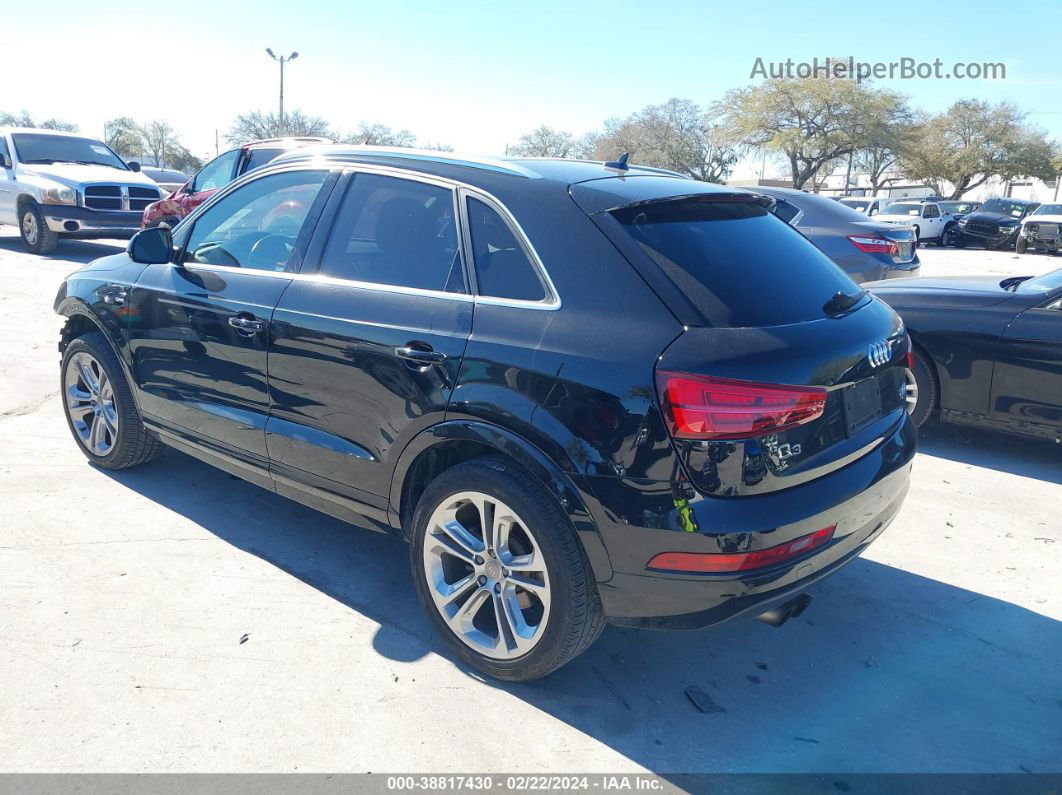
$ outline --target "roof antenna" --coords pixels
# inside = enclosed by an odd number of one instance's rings
[[[610,161],[606,161],[603,167],[621,171],[625,171],[629,170],[628,161],[630,153],[628,152],[623,152],[616,160]]]

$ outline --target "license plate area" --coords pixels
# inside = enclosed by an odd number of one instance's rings
[[[895,409],[902,405],[898,377],[899,369],[893,367],[884,372],[879,373],[847,387],[841,393],[846,434],[850,437],[864,429]]]

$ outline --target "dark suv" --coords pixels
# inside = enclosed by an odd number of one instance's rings
[[[859,288],[812,244],[768,211],[772,199],[644,169],[565,161],[463,159],[447,155],[334,147],[290,153],[227,186],[177,228],[142,230],[125,253],[100,259],[68,278],[55,303],[63,316],[61,379],[68,422],[77,443],[93,463],[111,469],[143,464],[169,445],[238,476],[363,527],[400,534],[410,542],[414,585],[435,625],[460,658],[501,679],[524,680],[546,675],[590,646],[607,621],[630,626],[697,628],[755,615],[776,626],[807,607],[806,587],[857,556],[892,521],[907,491],[916,433],[906,411],[910,342],[897,315]]]

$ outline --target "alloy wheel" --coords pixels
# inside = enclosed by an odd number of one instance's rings
[[[39,234],[38,222],[35,213],[31,211],[28,211],[23,214],[22,223],[22,234],[27,243],[32,246],[36,244]]]
[[[117,442],[119,424],[112,383],[98,361],[88,353],[79,352],[70,357],[64,377],[65,406],[75,432],[89,452],[97,456],[105,456],[112,450]]]
[[[550,580],[542,551],[531,530],[509,506],[485,493],[470,491],[451,496],[436,508],[430,518],[423,546],[423,566],[429,592],[442,618],[461,641],[477,652],[495,659],[512,659],[530,652],[543,637],[550,613]]]

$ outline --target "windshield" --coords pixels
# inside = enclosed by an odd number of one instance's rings
[[[913,203],[894,203],[887,208],[887,214],[894,215],[921,216],[921,205]]]
[[[1062,204],[1045,204],[1036,209],[1031,215],[1062,215]]]
[[[863,297],[863,291],[823,253],[798,232],[757,203],[689,199],[635,205],[611,211],[629,235],[687,297],[702,310],[711,324],[718,327],[766,327],[819,319],[854,306]]]
[[[102,165],[124,170],[128,170],[124,162],[102,142],[86,138],[70,136],[19,133],[11,136],[20,162],[28,164],[46,164],[61,162]]]
[[[1015,287],[1015,292],[1027,294],[1034,293],[1044,293],[1052,291],[1062,287],[1062,268],[1041,275],[1037,277],[1024,280]]]
[[[1027,208],[1026,204],[1003,199],[992,199],[981,206],[980,211],[1005,215],[1018,218],[1023,215]]]
[[[869,200],[855,199],[840,199],[841,203],[860,212],[865,212],[871,202]]]
[[[185,183],[189,177],[180,171],[164,169],[150,168],[143,168],[142,172],[156,182],[173,183]]]
[[[942,202],[937,205],[942,211],[952,214],[965,214],[971,212],[977,205],[972,202]]]

